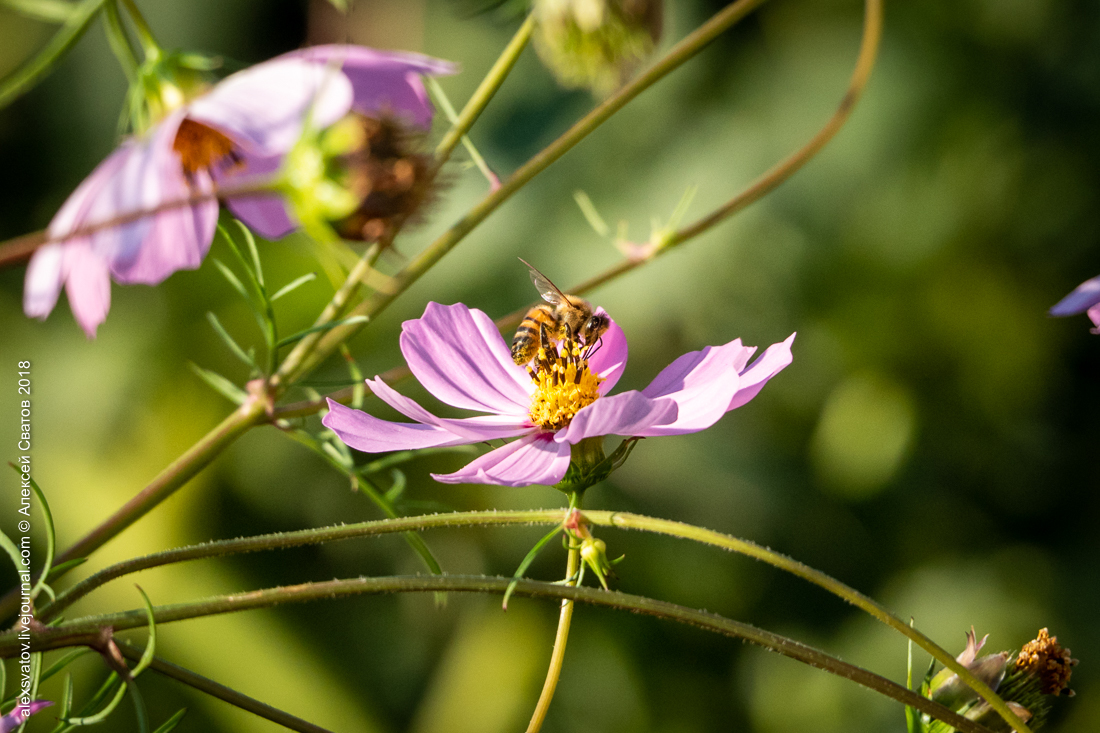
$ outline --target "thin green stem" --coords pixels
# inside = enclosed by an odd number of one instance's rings
[[[432,97],[453,125],[458,122],[458,117],[448,98],[437,80],[430,76],[425,79],[428,90]],[[499,179],[489,167],[484,158],[473,144],[468,135],[462,135],[461,141],[475,165],[489,182],[491,186],[496,187],[500,185]]]
[[[134,0],[119,0],[125,7],[133,23],[144,52],[146,60],[154,62],[163,56],[163,52],[146,20]]]
[[[376,292],[350,312],[374,318],[433,266],[488,216],[532,179],[556,161],[630,101],[702,50],[721,34],[766,0],[738,0],[722,10],[680,42],[664,57],[598,106],[556,140],[518,169],[496,190],[489,194],[394,277],[392,290],[385,292]],[[285,375],[288,381],[296,381],[317,366],[336,350],[340,344],[350,338],[362,328],[362,323],[334,328],[320,340],[314,352],[293,371]]]
[[[70,18],[76,9],[76,6],[64,0],[0,0],[0,8],[12,11],[29,18],[40,21],[52,23],[63,23]]]
[[[0,108],[4,107],[32,88],[54,68],[64,54],[78,41],[106,0],[85,0],[75,7],[51,40],[33,59],[0,82]]]
[[[104,24],[109,45],[116,58],[119,62],[129,83],[133,84],[137,77],[140,64],[134,51],[128,34],[125,29],[116,1],[112,0],[104,5]]]
[[[509,74],[529,40],[534,26],[533,16],[529,15],[484,78],[436,149],[436,170],[445,163],[456,145],[467,134]]]
[[[853,681],[944,721],[967,733],[989,733],[984,728],[944,707],[892,681],[791,639],[715,614],[645,597],[597,589],[526,580],[516,584],[515,595],[577,601],[671,620],[754,643],[789,657]],[[272,588],[244,593],[213,597],[201,601],[155,607],[154,614],[157,624],[294,603],[367,594],[407,592],[472,592],[502,594],[511,582],[508,577],[455,576],[408,576],[345,579]],[[36,651],[88,644],[99,638],[101,629],[109,627],[117,631],[143,626],[147,623],[146,610],[140,610],[83,618],[40,629],[31,635],[31,648]],[[0,657],[8,657],[20,650],[19,639],[0,634]]]
[[[553,698],[562,669],[574,607],[573,600],[562,600],[560,614],[549,666],[542,690],[527,729],[527,733],[538,733],[541,729]],[[565,585],[570,586],[576,585],[576,578],[579,568],[579,545],[568,549]]]
[[[211,696],[290,729],[304,733],[331,733],[330,731],[246,695],[185,668],[154,656],[149,666],[152,670]],[[124,656],[135,661],[141,658],[143,651],[126,642],[116,639],[116,643]]]

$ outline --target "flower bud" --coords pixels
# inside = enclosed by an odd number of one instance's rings
[[[606,555],[606,543],[601,540],[590,536],[582,540],[580,551],[581,558],[585,563],[596,575],[602,587],[608,589],[607,578],[611,573],[611,564]]]
[[[587,87],[600,96],[605,96],[623,84],[652,51],[660,36],[662,21],[662,0],[535,0],[533,11],[537,22],[533,39],[537,53],[562,85],[571,88]]]
[[[978,658],[977,654],[984,645],[988,635],[978,642],[973,628],[967,634],[967,646],[956,660],[995,692],[1004,678],[1010,655],[1007,651]],[[956,709],[978,698],[978,694],[949,669],[945,667],[930,682],[930,695],[932,699],[951,709]]]

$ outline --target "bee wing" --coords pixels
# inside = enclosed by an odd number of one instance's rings
[[[564,293],[559,289],[545,276],[534,267],[521,258],[519,258],[522,263],[528,267],[530,276],[533,283],[542,298],[549,303],[556,306],[560,304],[569,302]]]

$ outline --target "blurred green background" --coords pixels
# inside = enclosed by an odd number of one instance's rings
[[[640,388],[676,355],[737,337],[764,347],[798,330],[794,362],[752,402],[701,434],[644,441],[613,480],[588,492],[587,507],[630,510],[705,525],[771,546],[867,592],[956,652],[972,623],[995,650],[1018,648],[1045,625],[1082,660],[1073,678],[1078,697],[1057,703],[1050,731],[1100,730],[1100,568],[1098,450],[1100,437],[1100,342],[1084,317],[1053,320],[1045,309],[1100,268],[1100,6],[1083,0],[963,0],[889,4],[880,63],[849,124],[823,153],[773,195],[697,241],[591,294],[626,329],[632,352],[622,388]],[[627,221],[632,239],[645,240],[652,217],[666,218],[688,186],[700,187],[688,217],[701,216],[808,138],[827,118],[843,93],[858,47],[862,8],[858,0],[775,0],[631,105],[507,203],[351,345],[367,375],[401,364],[396,342],[402,320],[420,315],[427,300],[461,301],[499,317],[533,299],[521,255],[565,288],[613,265],[620,255],[585,224],[572,193],[584,189],[608,221]],[[452,596],[442,609],[427,595],[331,601],[163,626],[158,650],[167,658],[335,731],[515,731],[526,724],[549,660],[556,604],[519,599],[503,614],[497,598]],[[124,502],[231,409],[188,370],[189,360],[241,382],[247,375],[215,336],[204,314],[212,309],[242,342],[260,343],[253,320],[208,259],[198,271],[177,273],[159,288],[113,286],[111,312],[96,341],[86,341],[63,300],[45,324],[21,314],[22,266],[0,272],[0,446],[16,455],[15,362],[34,362],[34,475],[50,496],[63,545],[72,542]],[[655,620],[581,606],[545,731],[750,731],[758,733],[904,730],[901,707],[847,682],[731,640]],[[317,1],[190,0],[141,4],[165,45],[221,54],[239,67],[308,43],[342,40],[420,51],[461,63],[464,72],[441,83],[457,106],[467,98],[520,21],[457,2],[360,1],[347,19]],[[817,588],[743,558],[685,542],[608,530],[600,533],[619,564],[617,588],[706,609],[798,638],[902,682],[905,674],[905,641]],[[196,541],[376,518],[379,512],[326,465],[271,427],[250,432],[191,484],[94,556],[80,575],[120,559]],[[71,190],[114,147],[125,82],[97,23],[45,83],[0,113],[0,238],[42,228]],[[398,537],[174,566],[136,577],[157,604],[314,579],[419,572],[419,562]],[[496,171],[508,174],[593,105],[590,95],[560,90],[529,50],[471,135]],[[407,466],[409,511],[561,506],[554,489],[439,486],[426,474],[455,469],[470,456],[436,456]],[[511,574],[542,528],[433,532],[425,537],[448,571]],[[279,728],[149,673],[140,682],[157,724],[181,706],[191,709],[179,731],[271,731]],[[487,186],[460,151],[448,169],[449,187],[423,224],[401,238],[399,251],[409,257],[483,195]],[[7,73],[47,41],[51,28],[0,9],[0,72]],[[261,247],[268,276],[278,286],[318,266],[291,237]],[[331,293],[323,278],[279,304],[285,334],[309,324]],[[698,0],[668,6],[664,49],[722,5]],[[72,613],[138,607],[140,600],[130,577],[101,589]],[[77,700],[86,699],[107,672],[90,656],[76,665]],[[531,568],[534,578],[559,579],[565,556],[554,548]],[[15,490],[0,492],[0,527],[14,531]],[[100,730],[134,730],[128,702]],[[316,379],[343,380],[347,372],[333,362]],[[401,390],[439,407],[410,381]]]

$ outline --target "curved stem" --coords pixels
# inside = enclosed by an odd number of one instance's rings
[[[751,642],[863,685],[950,724],[965,733],[989,733],[984,728],[944,707],[892,681],[796,641],[719,615],[640,596],[522,579],[516,584],[515,595],[577,601],[671,620]],[[509,577],[456,576],[407,576],[344,579],[274,588],[209,598],[201,601],[154,607],[154,615],[157,624],[280,605],[356,595],[403,592],[472,592],[502,594],[512,581]],[[101,628],[109,627],[117,631],[144,626],[147,622],[145,609],[79,619],[48,627],[41,627],[32,635],[31,650],[40,651],[90,643],[99,637]],[[9,657],[20,649],[18,639],[5,634],[0,637],[0,657]]]
[[[534,17],[530,13],[521,26],[475,91],[450,129],[435,149],[436,171],[443,165],[462,138],[472,127],[511,71],[529,40],[534,26]]]
[[[0,108],[4,107],[29,90],[51,71],[65,53],[78,41],[106,0],[84,0],[81,4],[75,7],[68,16],[61,27],[42,51],[29,62],[5,78],[0,83]]]
[[[246,695],[185,668],[154,656],[150,663],[149,668],[163,675],[260,717],[270,720],[286,728],[304,733],[331,733],[330,731]],[[143,651],[122,640],[114,639],[123,656],[135,661],[141,658]]]
[[[448,527],[532,524],[552,525],[561,523],[561,509],[544,510],[468,512],[410,517],[220,541],[173,550],[123,562],[100,571],[59,595],[57,601],[41,610],[40,619],[48,620],[80,598],[106,582],[133,572],[182,561],[279,548],[287,548],[365,536]],[[583,516],[589,524],[658,533],[706,544],[754,558],[813,583],[855,606],[910,639],[941,663],[953,671],[1004,717],[1013,714],[996,694],[939,645],[871,599],[836,579],[780,553],[775,552],[750,541],[684,523],[625,512],[586,511]],[[1026,724],[1006,717],[1019,733],[1029,733]],[[0,646],[13,633],[0,634]]]
[[[153,34],[151,29],[134,0],[120,0],[125,7],[133,23],[147,60],[155,60],[161,57],[163,53]]]

